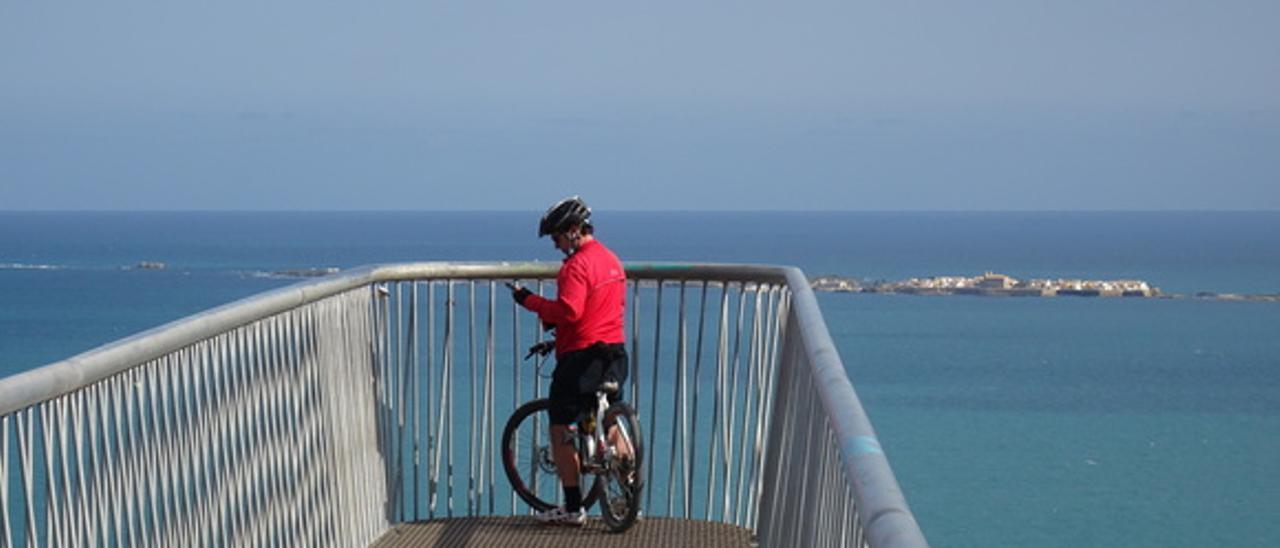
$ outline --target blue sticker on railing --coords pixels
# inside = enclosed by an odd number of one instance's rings
[[[877,439],[871,436],[858,436],[851,439],[845,448],[846,451],[855,455],[876,455],[883,454],[882,449]]]

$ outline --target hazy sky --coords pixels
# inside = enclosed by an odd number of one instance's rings
[[[301,2],[51,2],[0,0],[0,209],[540,209],[563,194],[580,193],[601,209],[1280,209],[1280,2],[1273,0],[1164,0],[804,2]]]

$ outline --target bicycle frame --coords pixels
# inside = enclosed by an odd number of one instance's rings
[[[579,468],[581,474],[599,474],[607,472],[609,463],[614,456],[612,446],[609,442],[607,433],[610,425],[605,424],[605,413],[609,406],[608,393],[604,391],[596,391],[597,404],[590,417],[591,421],[587,424],[588,428],[570,428],[571,435],[575,436],[574,442],[578,450],[580,462]]]

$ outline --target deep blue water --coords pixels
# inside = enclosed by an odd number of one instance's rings
[[[935,546],[1129,546],[1276,545],[1280,534],[1274,515],[1280,494],[1280,303],[1110,299],[1007,299],[821,294],[826,321],[918,518]],[[201,310],[296,281],[263,275],[276,270],[424,260],[559,260],[548,241],[534,239],[537,213],[24,213],[0,212],[0,375],[25,370]],[[829,273],[885,279],[998,271],[1018,277],[1143,278],[1169,292],[1280,293],[1280,213],[802,213],[598,212],[599,235],[627,260],[682,260],[795,264],[812,274]],[[164,261],[165,270],[127,269],[141,261]]]

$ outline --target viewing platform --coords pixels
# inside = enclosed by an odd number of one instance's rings
[[[455,518],[435,521],[397,524],[379,538],[372,548],[405,548],[436,546],[487,548],[497,546],[508,546],[524,548],[564,548],[570,546],[589,546],[603,548],[695,547],[700,548],[748,548],[753,546],[751,531],[741,527],[704,521],[661,518],[645,519],[623,534],[610,533],[598,520],[591,520],[582,528],[542,525],[527,517],[510,517]]]

